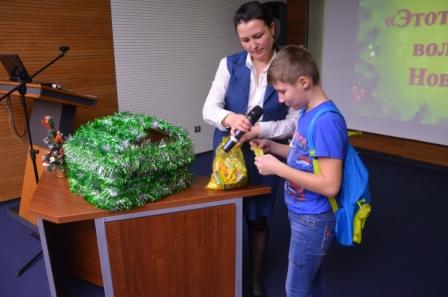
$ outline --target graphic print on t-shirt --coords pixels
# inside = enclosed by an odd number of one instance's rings
[[[298,185],[295,185],[290,182],[288,182],[285,184],[285,188],[286,188],[288,194],[295,199],[302,200],[304,200],[304,188]]]
[[[306,137],[305,137],[296,131],[293,136],[293,139],[291,143],[291,151],[288,157],[288,164],[297,169],[304,171],[312,171],[312,161],[309,155],[309,150],[307,141]],[[305,192],[304,188],[300,186],[287,181],[285,184],[285,189],[288,195],[295,199],[303,201],[305,198]]]

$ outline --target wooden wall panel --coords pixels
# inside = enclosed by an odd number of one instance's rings
[[[351,142],[354,146],[377,152],[384,153],[405,158],[448,167],[448,147],[446,146],[399,138],[363,132],[361,136],[352,137]]]
[[[300,44],[307,45],[308,23],[308,0],[293,0],[287,2],[287,44]]]
[[[36,1],[24,0],[16,1],[2,1],[1,7],[2,13],[0,20],[0,53],[18,53],[31,75],[59,55],[59,46],[64,45],[71,46],[66,56],[35,77],[34,82],[52,82],[60,84],[66,89],[77,93],[98,96],[98,104],[96,109],[78,108],[76,115],[74,127],[98,117],[118,111],[110,4],[109,0],[82,1],[72,0],[51,1],[47,0]],[[0,104],[0,201],[20,197],[27,147],[27,143],[21,144],[11,135],[8,120],[8,113],[2,100]],[[24,125],[24,116],[17,98],[13,98],[14,118],[21,132]],[[0,65],[0,80],[7,80],[8,76]]]

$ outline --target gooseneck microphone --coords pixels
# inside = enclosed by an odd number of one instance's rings
[[[60,46],[59,51],[60,51],[64,54],[71,48],[68,46]]]
[[[236,130],[233,136],[231,136],[229,140],[224,144],[223,149],[224,151],[228,153],[238,142],[245,133],[239,130]],[[257,105],[246,115],[249,120],[251,123],[251,125],[254,125],[259,119],[263,114],[263,108]]]

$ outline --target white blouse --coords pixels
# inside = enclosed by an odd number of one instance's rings
[[[225,56],[220,62],[213,82],[203,108],[203,118],[206,123],[219,129],[225,132],[226,128],[222,126],[222,120],[231,112],[223,108],[225,103],[224,100],[230,78],[230,74],[227,67],[227,59]],[[284,120],[275,121],[257,122],[260,126],[260,138],[287,138],[293,134],[298,114],[296,110],[289,108],[288,112]],[[248,103],[248,111],[257,105],[263,106],[264,97],[267,85],[267,71],[270,64],[259,74],[257,83],[256,78],[255,67],[253,67],[251,56],[247,54],[246,65],[250,70],[250,83]]]

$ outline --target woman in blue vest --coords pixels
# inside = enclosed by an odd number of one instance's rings
[[[261,176],[254,164],[254,154],[250,149],[247,141],[254,138],[267,138],[284,140],[291,136],[294,130],[297,112],[279,103],[277,94],[271,85],[267,85],[267,70],[275,54],[275,24],[266,8],[259,1],[251,1],[240,6],[234,15],[234,27],[244,51],[223,58],[220,62],[213,82],[203,108],[203,117],[205,122],[215,127],[213,143],[215,150],[223,137],[237,130],[246,132],[240,140],[249,174],[251,184],[257,184],[271,186],[273,190],[271,194],[243,200],[243,208],[249,232],[249,239],[251,259],[251,273],[250,284],[253,296],[264,296],[264,290],[261,279],[261,272],[263,260],[268,240],[268,232],[267,217],[272,214],[280,178],[272,176]],[[253,127],[245,115],[256,105],[262,106],[264,113],[259,121]]]

